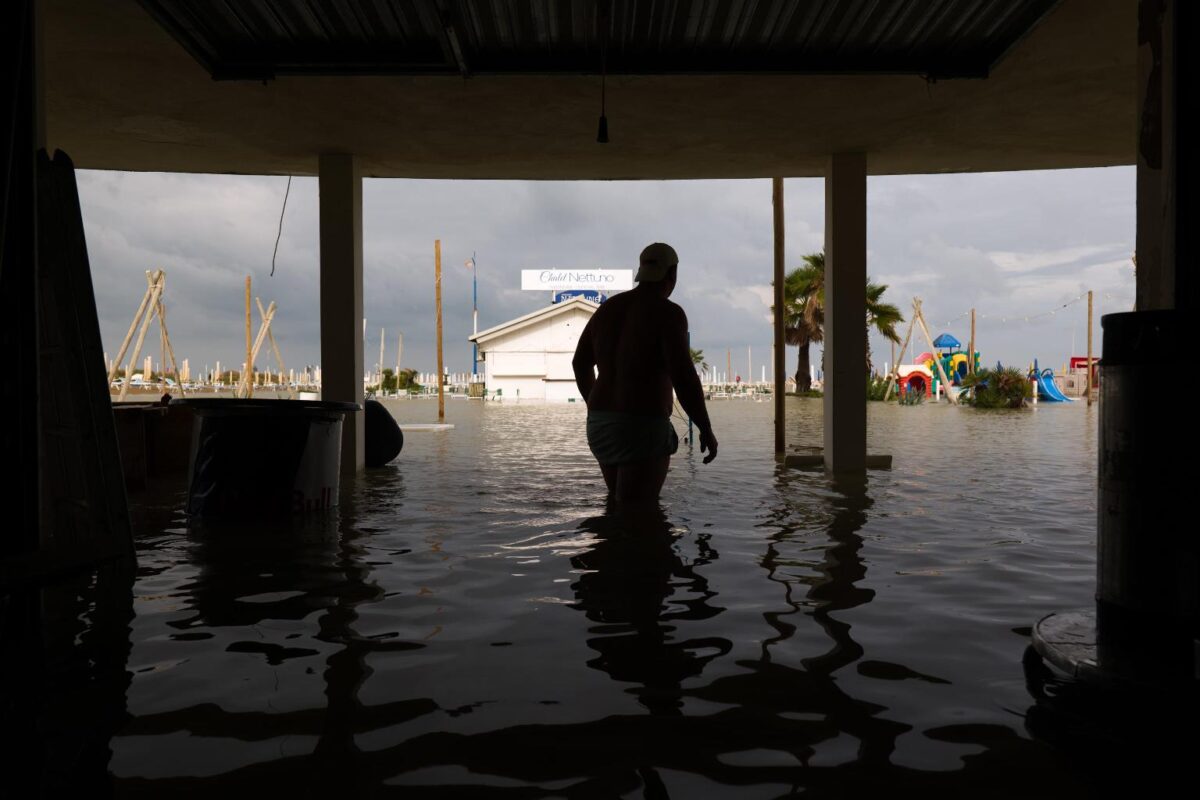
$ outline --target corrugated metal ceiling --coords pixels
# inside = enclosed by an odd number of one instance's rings
[[[143,7],[217,79],[269,79],[279,75],[512,74],[599,74],[602,56],[609,74],[726,74],[731,73],[918,74],[936,78],[982,78],[1059,0],[213,0],[140,0]]]

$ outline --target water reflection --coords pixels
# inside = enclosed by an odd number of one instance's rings
[[[869,485],[774,469],[757,406],[729,403],[717,410],[748,433],[740,452],[732,435],[719,462],[689,474],[684,454],[666,514],[629,521],[594,509],[600,483],[579,432],[580,411],[469,407],[488,423],[457,420],[454,437],[412,438],[400,465],[356,479],[334,517],[276,530],[207,530],[180,525],[176,500],[141,510],[140,572],[102,602],[91,578],[65,586],[57,599],[0,604],[5,630],[5,727],[22,740],[5,755],[55,766],[54,787],[117,775],[109,790],[127,796],[243,794],[251,786],[294,795],[530,796],[784,796],[799,788],[816,795],[922,795],[1015,794],[1025,789],[1021,774],[1041,770],[1039,788],[1077,789],[1070,768],[1051,763],[1051,749],[1025,737],[1015,624],[1032,619],[1029,596],[1055,591],[1091,568],[1062,566],[1095,546],[1059,505],[1079,507],[1094,491],[1094,475],[1030,466],[1029,487],[1056,500],[1028,515],[1023,494],[992,491],[1003,478],[985,462],[960,492],[957,473],[930,459],[919,474],[873,476]],[[897,413],[892,435],[929,441],[914,419],[954,427],[957,411]],[[1018,448],[1017,436],[988,438]],[[1068,448],[1061,462],[1081,460]]]
[[[258,711],[234,710],[207,702],[139,716],[122,729],[123,737],[187,735],[243,743],[280,742],[279,754],[223,774],[215,783],[240,786],[267,780],[301,793],[363,790],[379,782],[379,769],[364,769],[363,754],[355,739],[360,734],[404,724],[438,709],[431,699],[402,699],[366,706],[358,696],[374,672],[369,662],[372,655],[420,650],[424,643],[408,641],[393,633],[362,635],[357,629],[361,607],[381,602],[387,593],[373,577],[367,533],[361,526],[355,510],[365,504],[399,504],[404,496],[397,476],[367,476],[356,497],[343,498],[342,505],[329,513],[251,526],[194,524],[189,531],[191,558],[201,569],[187,587],[191,613],[166,624],[178,629],[212,637],[223,629],[254,631],[254,638],[234,637],[224,651],[261,656],[268,668],[325,657],[320,675],[324,706]],[[316,630],[308,641],[324,649],[287,643],[301,633],[286,633],[279,622],[297,622],[310,631],[314,614]],[[165,776],[152,782],[157,791],[194,785],[194,778]],[[313,741],[309,754],[284,756],[283,741]]]
[[[718,558],[707,534],[694,538],[699,555],[691,564],[685,564],[676,541],[687,532],[673,529],[662,508],[639,513],[609,508],[606,514],[585,520],[579,528],[595,537],[591,549],[570,559],[573,567],[583,573],[572,587],[577,600],[575,605],[595,624],[589,628],[588,646],[601,654],[587,665],[606,672],[616,681],[638,684],[631,690],[651,713],[678,714],[682,706],[679,692],[683,680],[700,675],[708,661],[727,654],[732,646],[726,638],[714,637],[679,639],[677,622],[710,619],[724,610],[709,603],[716,595],[699,569]]]
[[[766,538],[767,549],[760,563],[771,580],[782,585],[787,611],[764,611],[763,617],[776,634],[762,641],[760,659],[740,663],[747,671],[718,680],[695,693],[699,698],[738,706],[739,712],[760,715],[757,734],[739,748],[781,749],[805,766],[809,766],[817,744],[847,734],[857,740],[857,761],[863,765],[886,766],[898,736],[912,728],[908,725],[880,718],[886,707],[852,698],[837,682],[833,673],[863,657],[863,648],[851,637],[851,626],[834,615],[871,601],[875,592],[855,586],[867,573],[860,555],[864,542],[859,533],[872,503],[865,479],[832,479],[781,470],[776,475],[777,502],[768,515],[768,525],[775,531]],[[831,642],[827,651],[799,659],[802,669],[774,661],[772,649],[790,640],[805,619],[815,620]],[[809,718],[798,726],[795,715]]]
[[[0,596],[0,718],[3,727],[5,764],[0,781],[0,794],[13,797],[72,796],[94,792],[113,793],[108,771],[111,737],[128,719],[126,703],[130,679],[127,662],[131,648],[130,631],[134,569],[126,563],[113,563],[70,576],[52,585]]]

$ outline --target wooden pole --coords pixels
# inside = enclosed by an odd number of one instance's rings
[[[120,402],[125,400],[132,375],[133,366],[140,354],[148,328],[154,316],[149,309],[155,308],[163,285],[161,280],[157,279],[148,299],[146,312],[142,315],[141,326],[134,348],[133,354],[126,368],[126,375],[119,397]]]
[[[165,305],[161,299],[162,294],[165,293],[165,271],[159,271],[160,299],[157,305],[157,310],[162,336],[162,340],[174,374],[177,382],[177,388],[181,396],[185,396],[185,392],[173,349],[169,336],[165,315]]]
[[[267,336],[276,309],[276,305],[273,301],[267,308],[262,324],[254,340],[248,359],[248,363],[254,363],[263,343]],[[247,397],[251,396],[254,379],[252,370],[246,370],[240,383],[241,388]]]
[[[137,328],[142,317],[146,312],[146,308],[153,290],[155,279],[151,278],[152,272],[146,271],[148,285],[145,293],[116,357],[109,368],[108,381],[110,386],[123,361],[134,333]],[[157,275],[157,271],[152,274]]]
[[[278,365],[281,377],[287,371],[283,361],[280,350],[273,335],[273,331],[268,327],[268,337],[273,353]],[[255,298],[260,317],[265,321],[266,313],[259,298]],[[295,397],[295,388],[291,386],[289,380],[288,393],[289,398]]]
[[[438,419],[439,423],[444,422],[445,417],[443,346],[443,337],[441,271],[441,251],[440,240],[435,240],[435,290],[436,304],[437,346]]]
[[[970,314],[971,326],[970,343],[968,357],[968,364],[969,374],[975,374],[976,334],[976,312],[973,307]]]
[[[380,389],[382,392],[382,387],[385,350],[385,340],[386,330],[385,328],[381,328],[380,352],[378,365],[379,383]]]
[[[244,369],[243,384],[246,388],[245,397],[252,397],[252,382],[247,376],[253,372],[253,362],[251,336],[251,327],[252,323],[251,312],[251,276],[247,276],[245,282],[245,324],[246,358]]]
[[[160,292],[160,298],[156,308],[156,312],[159,320],[160,338],[160,390],[165,392],[166,384],[167,359],[166,354],[166,345],[164,321],[164,313],[163,304]]]
[[[1093,402],[1092,394],[1093,390],[1093,366],[1092,362],[1093,354],[1093,291],[1089,289],[1088,294],[1087,346],[1087,378],[1086,382],[1087,404],[1090,408]]]
[[[937,368],[938,373],[946,392],[947,398],[954,404],[958,403],[956,396],[951,393],[951,384],[939,358],[937,356],[937,348],[934,346],[932,337],[926,325],[921,308],[921,302],[918,298],[914,298],[915,317],[919,325],[925,336],[930,347],[930,351],[934,356],[934,362]]]
[[[898,356],[894,355],[893,358],[891,381],[885,394],[885,402],[889,399],[892,392],[897,386],[899,377],[898,370],[899,361],[903,359],[907,350],[916,322],[915,305],[914,308],[914,313],[910,320],[910,324],[907,331]]]

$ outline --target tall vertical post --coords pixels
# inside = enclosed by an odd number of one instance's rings
[[[773,267],[773,351],[774,451],[777,457],[784,456],[786,447],[785,422],[786,357],[785,338],[786,313],[784,288],[785,274],[784,184],[782,177],[772,178],[773,236],[774,240]]]
[[[973,375],[975,373],[976,347],[976,311],[973,307],[970,312],[970,340],[968,358],[968,372]]]
[[[473,278],[473,336],[478,334],[477,281],[477,263],[474,251],[471,259]],[[478,342],[472,342],[472,376],[477,375],[478,355]]]
[[[1087,367],[1086,390],[1087,404],[1090,408],[1093,402],[1093,307],[1093,291],[1089,289],[1088,296],[1087,343]]]
[[[319,156],[320,234],[321,394],[324,400],[363,403],[363,340],[360,326],[363,314],[362,229],[362,182],[357,158],[351,154],[330,153]],[[342,472],[353,475],[364,467],[365,447],[362,410],[346,414],[343,425]]]
[[[382,393],[382,386],[384,362],[385,351],[386,329],[381,327],[380,351],[377,371],[379,376],[378,379],[380,386],[380,390]]]
[[[436,312],[436,338],[438,401],[438,423],[444,422],[445,417],[443,349],[442,293],[441,270],[441,253],[440,240],[435,240],[435,290]]]
[[[867,234],[866,177],[866,157],[864,153],[843,153],[829,156],[825,177],[826,211],[825,226],[825,320],[824,331],[825,371],[824,394],[824,455],[826,470],[835,473],[861,473],[866,469],[866,388],[865,367],[867,336],[865,323],[866,307],[866,238]]]
[[[693,421],[689,414],[687,418],[687,441],[690,446],[694,441],[694,428]],[[689,353],[690,356],[692,352],[691,345],[690,330],[687,333],[687,338]]]
[[[245,282],[245,334],[246,356],[243,371],[242,382],[245,387],[244,393],[246,397],[251,397],[253,393],[253,370],[252,337],[251,294],[252,289],[251,276],[247,275]]]

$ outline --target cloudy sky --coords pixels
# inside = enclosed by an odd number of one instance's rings
[[[379,180],[364,181],[364,268],[367,365],[378,361],[380,327],[387,328],[386,365],[395,365],[396,332],[404,333],[403,365],[430,372],[435,364],[433,240],[442,239],[446,363],[453,372],[470,369],[471,281],[463,262],[475,252],[479,273],[481,330],[547,304],[548,293],[520,291],[521,268],[634,267],[639,249],[653,240],[670,242],[680,254],[680,285],[673,296],[688,312],[694,345],[722,369],[731,348],[735,373],[746,374],[747,346],[753,348],[754,378],[770,372],[770,286],[773,246],[769,181],[575,182]],[[1134,289],[1135,179],[1133,168],[957,175],[878,177],[869,179],[869,274],[890,287],[886,296],[909,316],[913,295],[920,296],[934,336],[947,331],[967,341],[969,308],[978,309],[978,344],[985,362],[1060,364],[1086,347],[1086,290],[1095,290],[1099,351],[1099,314],[1131,309]],[[80,171],[81,198],[105,349],[114,356],[145,288],[145,270],[167,270],[167,317],[176,354],[190,359],[193,375],[219,359],[226,368],[244,359],[244,277],[252,276],[255,295],[280,306],[273,327],[288,367],[320,363],[316,178],[293,179],[273,278],[269,273],[286,178]],[[823,185],[819,179],[786,180],[787,264],[823,246]],[[889,345],[872,336],[878,366],[889,358]],[[794,370],[795,349],[788,348],[789,371]]]

